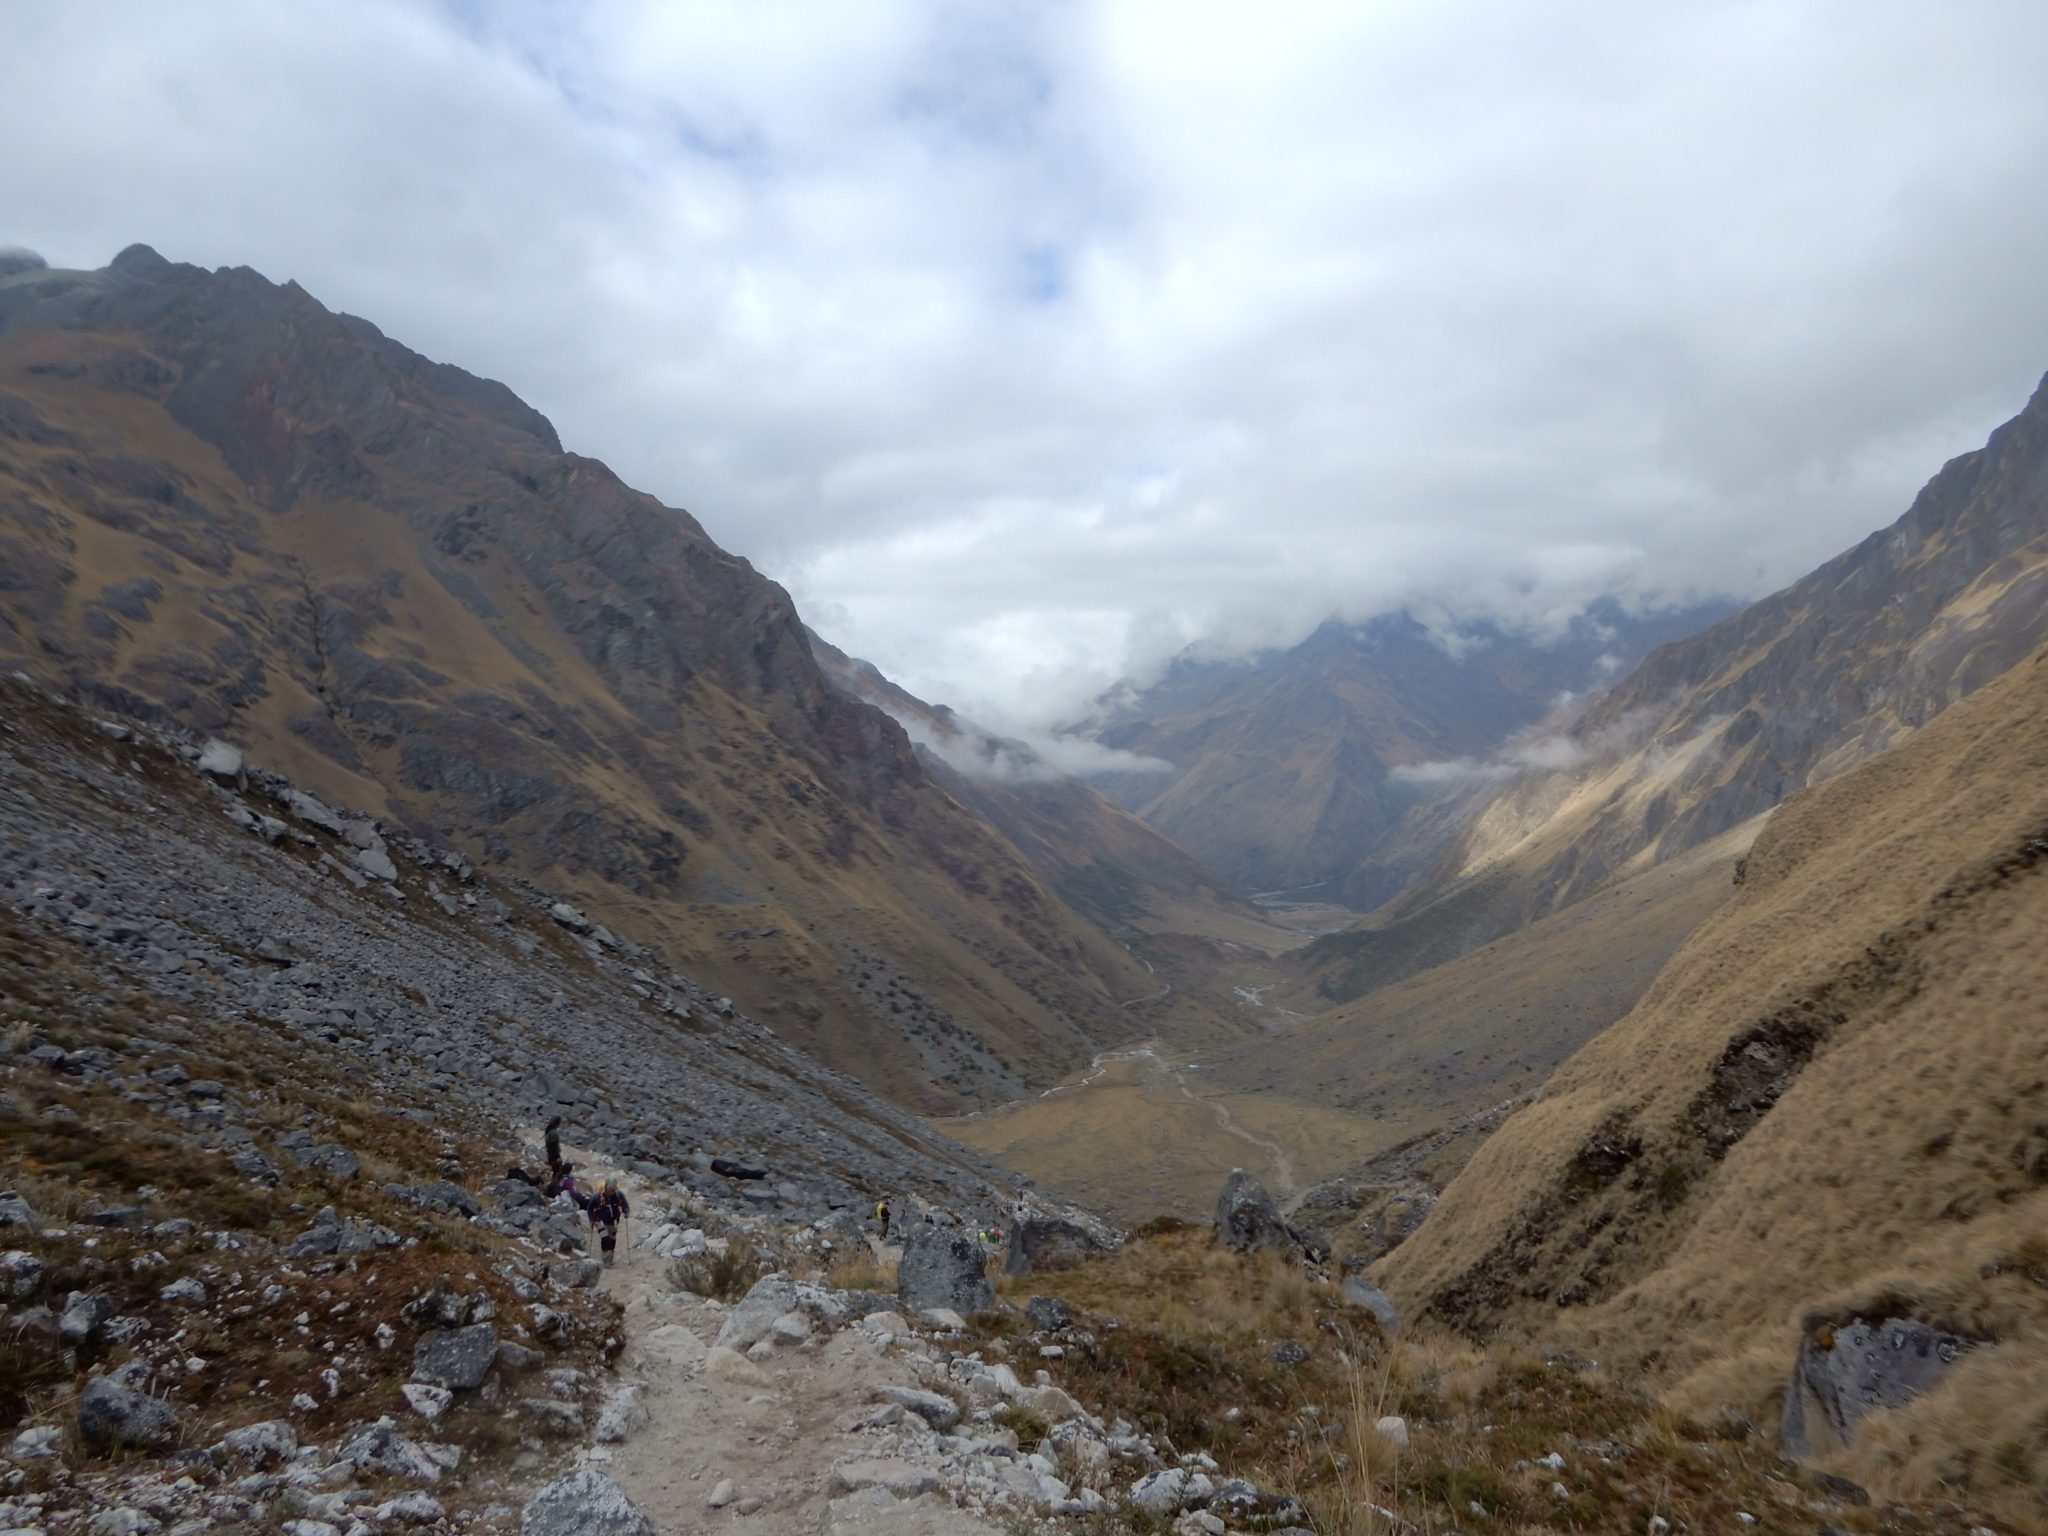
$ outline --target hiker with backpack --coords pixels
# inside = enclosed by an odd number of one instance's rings
[[[615,1179],[601,1182],[599,1190],[589,1203],[587,1212],[593,1229],[599,1233],[602,1261],[607,1267],[613,1263],[619,1225],[630,1215],[629,1201]]]

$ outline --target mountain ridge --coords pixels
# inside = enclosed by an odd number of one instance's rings
[[[713,544],[696,520],[626,487],[598,462],[562,452],[552,427],[503,387],[416,356],[372,327],[242,268],[208,274],[133,246],[99,273],[29,270],[0,281],[0,641],[13,664],[115,707],[229,735],[292,778],[491,862],[541,875],[619,930],[656,944],[832,1064],[927,1109],[1008,1096],[1066,1070],[1128,1026],[1116,1002],[1143,990],[1144,969],[1056,900],[1002,838],[933,784],[895,722],[827,685],[786,593]]]

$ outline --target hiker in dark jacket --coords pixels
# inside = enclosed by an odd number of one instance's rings
[[[618,1226],[630,1215],[630,1207],[626,1197],[614,1179],[603,1182],[588,1206],[588,1214],[592,1227],[599,1232],[603,1264],[610,1265],[613,1261]]]

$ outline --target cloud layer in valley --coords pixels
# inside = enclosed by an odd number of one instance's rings
[[[1897,514],[1928,473],[2016,409],[2048,362],[2047,9],[2035,0],[1746,0],[1700,7],[1416,0],[1361,5],[712,3],[580,6],[332,0],[177,7],[80,1],[15,13],[0,61],[0,232],[63,265],[98,265],[138,238],[183,261],[256,266],[438,357],[503,379],[556,420],[566,441],[679,506],[793,590],[813,626],[913,688],[1007,730],[1042,723],[1191,643],[1214,655],[1297,640],[1323,618],[1401,605],[1542,627],[1602,591],[1640,602],[1775,587]]]

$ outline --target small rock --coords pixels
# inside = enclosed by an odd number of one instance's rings
[[[453,1392],[445,1387],[425,1382],[408,1382],[401,1387],[401,1393],[411,1410],[420,1417],[430,1422],[437,1420],[446,1412],[453,1402]]]
[[[716,1483],[706,1501],[707,1507],[714,1510],[721,1509],[733,1501],[735,1494],[735,1487],[732,1479],[725,1478]]]
[[[953,1400],[940,1394],[913,1388],[889,1385],[874,1388],[870,1395],[876,1401],[894,1403],[923,1419],[935,1429],[942,1432],[952,1429],[962,1419],[962,1409]]]
[[[521,1536],[657,1536],[652,1525],[611,1478],[592,1468],[583,1468],[542,1489],[525,1507],[521,1517]]]
[[[203,1284],[195,1278],[186,1276],[160,1289],[159,1296],[162,1301],[190,1305],[204,1305],[208,1297]]]
[[[268,1420],[249,1425],[225,1434],[213,1449],[222,1456],[263,1466],[276,1465],[292,1459],[298,1448],[296,1432],[283,1420]]]
[[[1385,1439],[1399,1449],[1407,1449],[1410,1443],[1409,1427],[1405,1419],[1398,1415],[1386,1415],[1377,1419],[1375,1429]]]
[[[387,1501],[376,1508],[375,1517],[379,1523],[392,1524],[425,1525],[441,1520],[446,1512],[440,1502],[424,1491],[414,1491]]]

